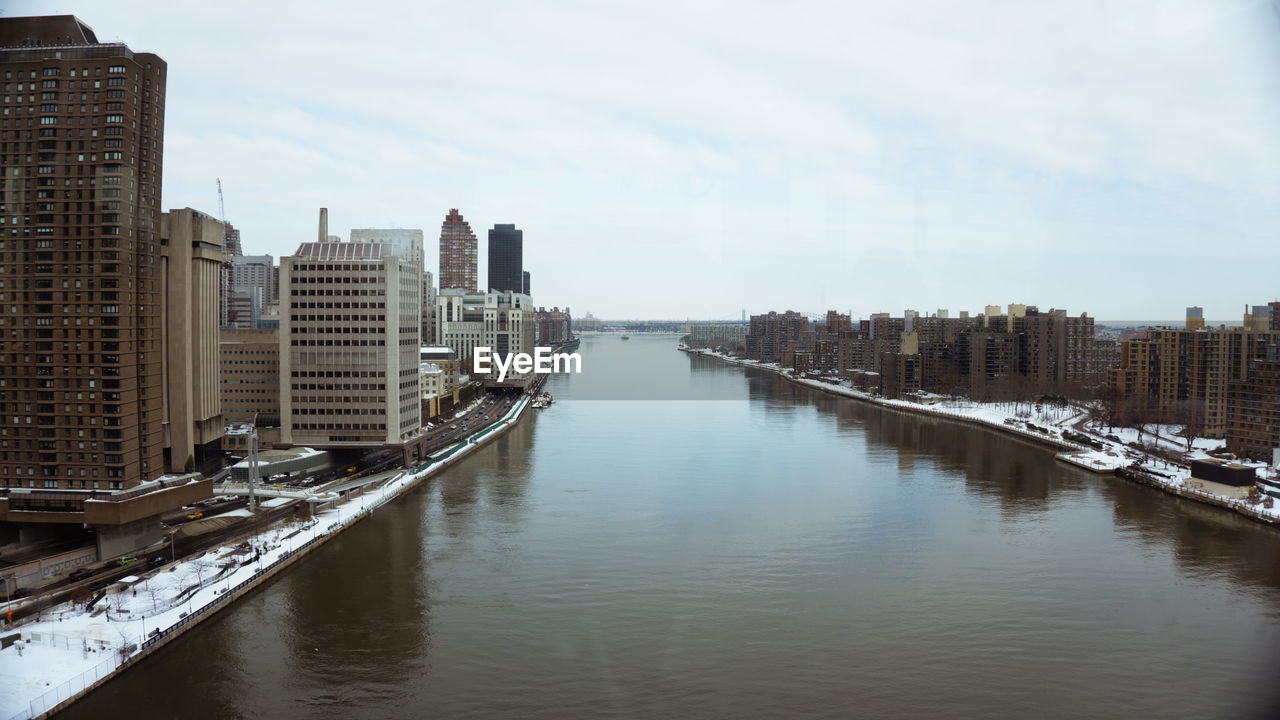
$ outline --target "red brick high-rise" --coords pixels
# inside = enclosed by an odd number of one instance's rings
[[[439,247],[440,289],[461,289],[471,292],[478,291],[478,239],[466,221],[457,209],[451,209],[442,225]]]

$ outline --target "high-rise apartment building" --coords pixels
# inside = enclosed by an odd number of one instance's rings
[[[92,30],[72,16],[0,19],[0,62],[8,86],[0,125],[4,234],[3,316],[5,411],[0,421],[11,447],[0,451],[0,476],[6,486],[122,488],[163,473],[161,430],[162,291],[159,201],[166,64],[156,54],[134,53],[121,43],[99,44]]]
[[[1228,407],[1230,382],[1247,379],[1251,361],[1265,358],[1268,345],[1280,343],[1280,332],[1258,327],[1231,327],[1205,328],[1197,308],[1188,308],[1187,328],[1153,328],[1148,330],[1145,338],[1125,340],[1121,346],[1121,365],[1109,374],[1109,384],[1121,394],[1141,399],[1152,417],[1172,421],[1188,421],[1182,416],[1194,413],[1188,420],[1200,426],[1202,437],[1224,438],[1230,426]]]
[[[418,356],[421,321],[421,254],[414,258],[411,246],[396,242],[333,241],[327,233],[327,212],[322,210],[319,241],[303,243],[293,256],[281,258],[280,275],[282,286],[280,332],[281,442],[324,447],[376,447],[401,444],[419,434],[421,426]]]
[[[1239,457],[1271,462],[1280,446],[1280,344],[1269,347],[1264,358],[1250,360],[1246,379],[1230,381],[1228,390],[1229,426],[1226,438],[1228,450]]]
[[[522,257],[523,231],[516,228],[514,224],[497,224],[489,230],[488,253],[488,287],[489,291],[521,293],[523,286],[523,272]]]
[[[478,276],[478,240],[470,226],[457,209],[451,209],[443,222],[439,245],[439,289],[457,289],[466,292],[474,292],[479,289]]]
[[[159,513],[210,495],[210,482],[142,485],[170,473],[219,467],[222,426],[217,400],[216,351],[219,271],[224,241],[221,223],[193,210],[160,213],[166,62],[152,53],[135,53],[122,43],[99,43],[93,30],[73,16],[0,18],[0,67],[6,86],[0,118],[0,221],[0,306],[0,484],[11,490],[0,502],[0,536],[22,536],[18,528],[44,523],[95,527],[100,556],[108,557],[160,538]]]

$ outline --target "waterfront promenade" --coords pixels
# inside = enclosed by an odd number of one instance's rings
[[[5,630],[5,646],[0,651],[0,687],[6,688],[0,703],[0,720],[40,719],[60,710],[190,630],[391,501],[407,493],[510,429],[529,410],[530,396],[523,397],[503,416],[415,467],[386,474],[386,479],[346,494],[342,499],[320,507],[309,521],[278,526],[200,554],[113,586],[93,610],[70,602],[44,611],[38,619]]]

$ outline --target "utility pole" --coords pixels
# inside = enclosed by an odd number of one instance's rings
[[[258,476],[258,451],[257,446],[258,438],[256,426],[249,429],[247,438],[249,469],[248,487],[249,507],[250,512],[256,515],[257,509],[257,503],[254,489]]]

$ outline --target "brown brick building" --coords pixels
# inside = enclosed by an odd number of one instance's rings
[[[539,308],[535,311],[536,331],[535,341],[540,344],[545,344],[565,342],[573,338],[572,329],[572,318],[568,306],[562,312],[557,306],[549,311],[544,308]]]
[[[167,64],[155,54],[134,52],[121,43],[99,43],[92,29],[73,16],[0,19],[0,67],[6,87],[0,119],[0,220],[4,221],[0,250],[0,486],[9,490],[0,502],[0,533],[12,540],[45,523],[98,526],[100,555],[108,556],[159,536],[157,513],[209,495],[208,482],[163,488],[144,484],[184,468],[187,458],[215,460],[222,428],[216,402],[216,376],[192,377],[191,373],[216,373],[217,269],[204,266],[222,259],[221,226],[210,236],[193,216],[185,215],[166,239],[160,201]],[[181,346],[168,340],[167,321],[183,333]]]
[[[1227,436],[1228,450],[1239,457],[1270,462],[1276,449],[1280,447],[1280,346],[1271,346],[1265,359],[1255,359],[1250,361],[1246,379],[1229,382],[1228,399],[1230,421]]]
[[[1175,420],[1181,406],[1189,402],[1195,406],[1203,437],[1225,438],[1231,421],[1228,416],[1229,383],[1247,379],[1251,361],[1265,358],[1267,345],[1280,342],[1280,331],[1247,329],[1243,327],[1206,328],[1189,320],[1187,326],[1199,329],[1157,328],[1148,329],[1146,338],[1126,340],[1121,345],[1121,365],[1108,375],[1112,389],[1123,395],[1142,400],[1153,419]]]
[[[479,286],[478,279],[478,240],[468,223],[457,209],[451,209],[442,224],[439,246],[439,289],[460,289],[470,292],[476,292]]]

